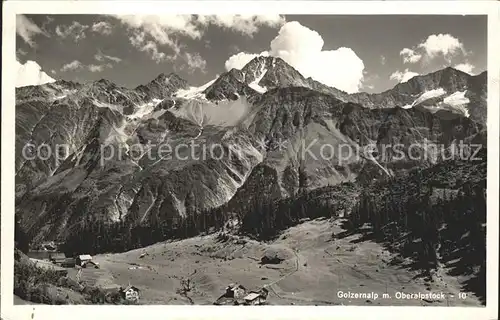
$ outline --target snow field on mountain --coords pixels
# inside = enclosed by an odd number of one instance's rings
[[[216,103],[198,100],[186,100],[182,101],[180,107],[172,107],[169,111],[173,113],[175,116],[189,120],[197,124],[201,127],[209,125],[227,127],[234,126],[240,123],[248,114],[252,106],[248,102],[245,97],[240,97],[239,99],[222,101]]]

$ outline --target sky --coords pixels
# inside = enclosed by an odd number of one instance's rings
[[[305,76],[348,92],[382,92],[419,74],[425,74],[450,66],[471,74],[478,74],[487,69],[487,16],[401,15],[270,15],[262,16],[240,15],[225,16],[167,15],[156,16],[144,15],[123,16],[105,15],[18,15],[16,19],[16,52],[18,71],[17,86],[39,84],[61,79],[83,82],[107,79],[121,86],[132,88],[150,81],[162,73],[175,72],[192,86],[201,86],[231,68],[241,68],[256,55],[281,57]]]

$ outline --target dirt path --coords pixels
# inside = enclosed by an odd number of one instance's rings
[[[295,250],[290,248],[293,252],[296,258],[295,265],[296,266],[294,270],[278,279],[267,284],[266,286],[271,286],[278,283],[279,282],[294,274],[295,272],[299,271],[299,257],[296,251]]]

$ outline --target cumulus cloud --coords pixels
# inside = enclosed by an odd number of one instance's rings
[[[381,64],[384,65],[385,65],[386,61],[386,57],[383,55],[382,54],[380,58],[381,60]]]
[[[103,35],[110,35],[112,32],[112,25],[108,22],[104,21],[100,21],[93,24],[91,28],[92,31]]]
[[[432,34],[420,43],[411,48],[405,48],[401,50],[400,54],[403,58],[403,63],[416,63],[420,61],[426,63],[437,58],[442,58],[449,64],[453,58],[461,55],[465,57],[467,53],[462,42],[457,38],[449,34]]]
[[[269,52],[265,51],[260,54],[255,54],[243,52],[238,53],[233,55],[226,60],[225,65],[226,70],[230,70],[234,68],[237,69],[241,69],[249,62],[253,59],[258,56],[269,56]]]
[[[86,36],[85,31],[90,27],[87,25],[83,25],[76,21],[72,21],[74,22],[72,24],[68,26],[64,25],[60,26],[57,26],[55,31],[58,36],[62,38],[68,38],[68,37],[72,38],[76,42],[80,41],[82,39],[86,38]]]
[[[473,74],[472,72],[475,68],[475,66],[467,62],[465,63],[461,63],[454,66],[454,68],[461,71],[472,75]]]
[[[324,41],[320,34],[300,24],[299,22],[294,21],[286,23],[282,26],[278,34],[270,43],[270,50],[260,55],[268,55],[281,58],[300,72],[303,76],[311,78],[322,83],[345,91],[350,93],[354,92],[358,92],[362,85],[363,77],[364,63],[352,49],[344,47],[339,48],[335,50],[323,50]],[[240,53],[229,58],[225,63],[226,69],[231,68],[240,68],[258,54]]]
[[[141,51],[148,52],[154,61],[158,62],[168,59],[172,60],[180,57],[181,47],[179,43],[178,36],[184,36],[193,39],[200,39],[205,28],[210,25],[217,26],[250,36],[256,32],[260,26],[279,26],[285,19],[278,15],[265,15],[261,16],[251,15],[172,15],[168,16],[162,15],[119,15],[114,17],[127,27],[131,35],[129,39],[132,45]],[[174,52],[168,54],[163,52],[162,45],[169,48]]]
[[[16,15],[16,34],[20,36],[29,46],[33,47],[36,45],[32,38],[38,34],[48,36],[48,33],[43,30],[38,26],[30,19],[23,15]]]
[[[415,72],[409,71],[409,69],[404,69],[406,70],[402,72],[398,70],[390,75],[390,79],[392,80],[396,80],[401,83],[407,82],[407,81],[416,76],[419,75],[419,74]]]
[[[99,61],[103,62],[101,61],[109,60],[117,63],[122,61],[122,59],[118,57],[108,55],[104,54],[99,50],[97,54],[94,55],[95,60]]]
[[[421,60],[422,56],[422,55],[415,52],[415,50],[407,48],[403,48],[405,49],[401,50],[400,54],[403,58],[404,63],[415,63]]]
[[[64,72],[67,71],[72,71],[81,69],[85,66],[80,62],[81,61],[75,60],[71,62],[70,63],[64,64],[60,70]]]
[[[271,41],[271,46],[270,55],[280,57],[295,68],[305,76],[312,78],[327,85],[332,86],[350,93],[357,92],[362,85],[364,65],[363,62],[352,49],[344,47],[339,48],[335,50],[322,50],[324,42],[321,36],[316,32],[304,26],[297,22],[289,22],[280,29],[278,36]]]
[[[16,60],[17,74],[16,87],[20,87],[32,85],[39,85],[56,81],[56,80],[47,75],[45,72],[43,72],[40,66],[37,62],[29,60],[22,64]]]
[[[433,58],[437,56],[442,55],[448,61],[450,61],[451,57],[457,53],[461,53],[465,54],[465,50],[463,44],[456,38],[449,34],[440,34],[436,35],[430,35],[423,43],[419,44],[419,48],[425,49],[425,52],[429,58]]]

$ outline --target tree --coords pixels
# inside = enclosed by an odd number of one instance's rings
[[[20,220],[16,214],[15,221],[15,233],[14,237],[15,241],[15,247],[24,253],[27,253],[29,250],[29,243],[30,241],[28,237],[26,232],[23,229],[20,223]]]

